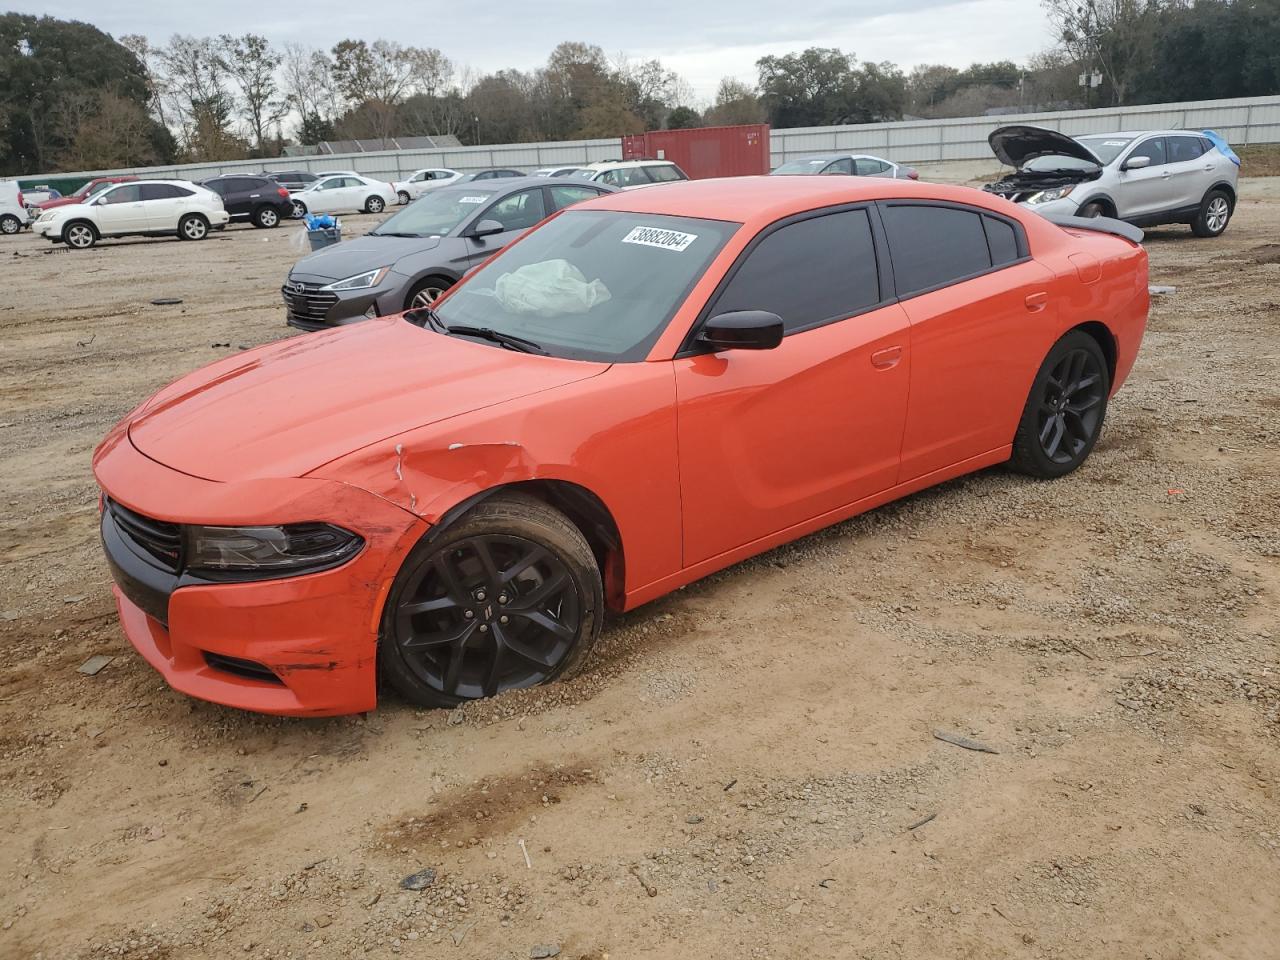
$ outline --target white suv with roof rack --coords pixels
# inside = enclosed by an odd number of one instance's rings
[[[45,211],[34,224],[33,232],[53,242],[62,242],[75,249],[91,248],[99,239],[126,236],[176,236],[183,240],[203,240],[211,229],[223,229],[230,220],[221,197],[212,191],[188,181],[174,180],[136,180],[117,184],[107,188],[83,203],[56,207]]]
[[[589,164],[571,177],[599,182],[624,190],[629,190],[661,183],[680,181],[689,179],[680,167],[673,162],[662,160],[635,160],[631,161],[606,161]]]

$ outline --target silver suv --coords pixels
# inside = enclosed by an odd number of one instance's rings
[[[1046,214],[1113,217],[1140,226],[1176,223],[1188,223],[1198,237],[1213,237],[1224,233],[1237,199],[1238,158],[1218,135],[1183,130],[1128,132],[1071,137],[1049,129],[1026,125],[998,127],[987,139],[1000,162],[1015,168],[1015,173],[983,188]]]

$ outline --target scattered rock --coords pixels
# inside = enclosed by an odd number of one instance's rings
[[[992,754],[999,754],[999,750],[988,745],[964,736],[946,731],[934,730],[932,735],[936,739],[953,744],[967,750]]]
[[[78,672],[87,676],[94,676],[107,666],[114,658],[113,656],[103,655],[94,655],[84,662],[77,668]]]
[[[561,950],[560,945],[536,945],[530,949],[530,956],[531,960],[543,960],[556,957],[560,954]]]
[[[437,876],[435,869],[428,867],[403,878],[399,885],[403,890],[420,891],[428,888],[435,883]]]

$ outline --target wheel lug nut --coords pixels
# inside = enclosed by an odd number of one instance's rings
[[[507,595],[503,594],[499,596],[498,601],[501,604],[505,604],[508,600]]]
[[[475,614],[470,610],[466,610],[464,613],[464,619],[473,619]]]
[[[487,632],[488,631],[488,627],[489,626],[482,624],[479,629],[481,633]]]
[[[486,598],[486,594],[482,591],[476,594],[477,600],[483,602]]]
[[[505,615],[500,617],[500,624],[506,624],[509,622],[509,618]]]

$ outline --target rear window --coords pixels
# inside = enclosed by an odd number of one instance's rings
[[[882,208],[882,216],[891,253],[898,296],[908,296],[959,281],[990,269],[992,262],[982,215],[977,212],[952,207],[889,203]]]
[[[991,216],[983,216],[983,224],[993,265],[997,266],[1013,262],[1019,259],[1020,255],[1016,232],[1013,226],[1007,222]]]
[[[534,341],[554,356],[612,362],[642,361],[694,285],[740,224],[722,221],[672,216],[572,209],[536,229],[484,265],[436,308],[445,324],[484,327]]]

